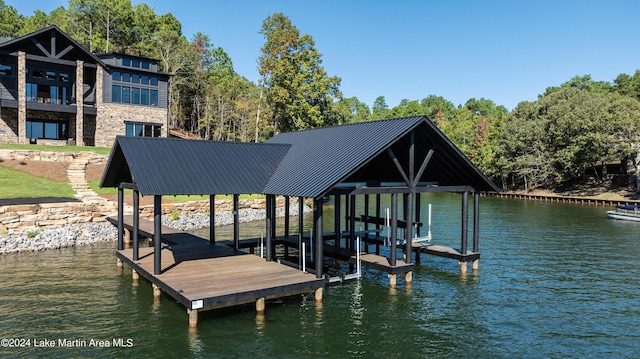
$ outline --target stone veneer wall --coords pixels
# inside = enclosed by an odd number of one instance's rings
[[[125,121],[148,123],[156,125],[161,125],[161,137],[167,137],[166,119],[169,110],[161,108],[139,105],[141,106],[101,102],[98,108],[98,114],[96,119],[95,146],[109,147],[112,146],[117,135],[125,135]]]
[[[17,133],[18,129],[18,113],[17,109],[7,108],[2,108],[0,116],[1,116],[0,125],[0,142],[5,143],[18,143],[18,137]]]

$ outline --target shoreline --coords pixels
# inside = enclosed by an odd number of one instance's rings
[[[58,226],[48,226],[43,229],[11,230],[0,234],[0,256],[7,254],[37,252],[47,250],[111,242],[117,242],[117,228],[108,222],[93,222],[95,223],[69,224]],[[193,214],[180,214],[176,220],[170,215],[162,215],[162,223],[167,226],[185,231],[209,227],[209,215],[204,213],[195,213]],[[239,214],[239,223],[243,223],[264,220],[267,212],[263,209],[240,209]],[[216,213],[215,227],[233,224],[233,211],[224,211]],[[290,216],[298,216],[297,206],[290,208]],[[284,209],[276,208],[276,217],[284,217]],[[304,213],[310,212],[310,208],[305,206]]]

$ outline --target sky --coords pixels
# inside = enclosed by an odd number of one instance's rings
[[[263,21],[273,13],[280,12],[287,16],[302,34],[310,34],[322,56],[322,64],[329,75],[341,77],[341,90],[344,97],[355,97],[371,107],[377,97],[382,95],[390,108],[399,104],[402,99],[420,100],[430,95],[441,96],[457,105],[463,105],[471,98],[485,98],[512,111],[520,101],[535,101],[548,87],[560,85],[575,76],[590,75],[593,80],[612,82],[621,73],[632,75],[640,68],[640,0],[545,0],[529,1],[507,0],[392,0],[384,1],[362,0],[144,0],[132,0],[132,4],[147,3],[158,14],[172,13],[182,24],[183,34],[190,40],[195,32],[207,34],[215,45],[224,49],[232,59],[236,72],[254,82],[258,79],[258,58],[265,39],[259,32]],[[4,0],[5,4],[15,7],[20,14],[27,16],[39,9],[47,13],[60,6],[68,7],[68,0]]]

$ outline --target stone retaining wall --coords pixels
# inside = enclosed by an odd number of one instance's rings
[[[52,203],[30,204],[0,206],[0,232],[11,230],[19,231],[45,227],[106,221],[106,216],[117,216],[117,207],[116,203],[102,204],[87,204],[79,202],[65,202],[61,203]],[[195,201],[175,203],[163,203],[162,208],[162,215],[209,213],[209,200],[205,201]],[[263,210],[265,206],[265,199],[239,200],[239,209],[256,209]],[[230,199],[216,199],[215,204],[216,213],[228,211],[232,211],[234,202]],[[153,205],[140,207],[140,214],[141,218],[153,219]],[[284,207],[284,198],[277,198],[277,207]],[[132,214],[132,206],[125,206],[125,214]],[[291,199],[291,207],[297,204],[296,199]]]

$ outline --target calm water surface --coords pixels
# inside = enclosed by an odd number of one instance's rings
[[[0,256],[0,338],[31,340],[31,347],[17,348],[0,347],[0,357],[172,357],[179,358],[234,357],[421,358],[433,357],[450,358],[636,358],[640,356],[640,224],[606,219],[603,207],[481,198],[480,273],[461,278],[457,261],[423,256],[421,265],[416,267],[413,286],[407,289],[401,279],[396,290],[389,289],[387,275],[366,269],[362,280],[326,286],[322,305],[318,307],[312,295],[268,302],[266,317],[256,317],[253,305],[202,313],[196,331],[188,331],[186,310],[166,295],[155,303],[150,284],[141,278],[139,286],[133,286],[129,268],[119,275],[115,265],[114,244],[49,251],[41,253]],[[459,247],[460,195],[423,196],[423,205],[433,203],[433,242]],[[89,347],[91,340],[110,342],[120,339],[131,347]],[[243,235],[253,235],[264,229],[261,224],[240,226]],[[76,341],[86,347],[59,347],[59,340]],[[55,343],[55,347],[34,347],[35,342]]]

